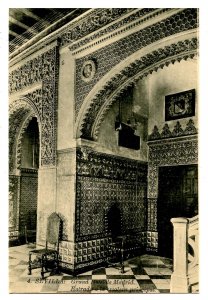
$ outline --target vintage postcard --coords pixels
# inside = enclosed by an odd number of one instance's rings
[[[200,292],[199,283],[198,144],[199,122],[199,8],[183,8],[30,8],[9,8],[9,126],[9,249],[9,294],[16,294],[165,294],[196,294]]]

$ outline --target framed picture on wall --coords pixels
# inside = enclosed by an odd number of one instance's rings
[[[167,121],[184,118],[191,117],[195,115],[195,88],[191,90],[185,91],[178,93],[165,96],[165,121]]]

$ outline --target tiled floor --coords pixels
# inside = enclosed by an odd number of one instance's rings
[[[29,276],[27,268],[28,254],[30,245],[21,245],[23,246],[11,247],[9,250],[10,276],[10,293],[170,293],[170,277],[172,273],[172,262],[170,259],[147,255],[131,259],[125,262],[125,273],[121,274],[120,270],[113,267],[101,268],[80,274],[75,277],[63,273],[59,275],[49,276],[43,281],[40,276],[40,270],[38,269],[32,271],[32,275]]]

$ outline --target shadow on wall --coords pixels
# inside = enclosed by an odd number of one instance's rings
[[[107,229],[108,233],[110,233],[113,240],[118,236],[121,235],[122,231],[121,217],[121,213],[120,208],[119,208],[117,203],[114,203],[111,207],[107,213]]]

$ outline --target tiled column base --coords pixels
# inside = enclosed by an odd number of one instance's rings
[[[18,240],[19,236],[19,231],[17,230],[13,230],[15,231],[9,231],[9,241],[13,241]]]
[[[108,256],[109,256],[108,245],[111,241],[112,238],[106,237],[104,238],[96,239],[85,241],[73,243],[74,242],[64,241],[60,242],[59,250],[60,258],[60,266],[67,271],[71,272],[80,273],[84,270],[90,269],[94,269],[95,267],[106,263]],[[131,249],[127,250],[129,254],[137,255],[141,255],[141,249],[144,249],[146,246],[146,232],[141,232],[133,237],[131,245]]]
[[[156,253],[158,252],[158,232],[148,231],[147,232],[147,246],[146,250],[149,252]]]
[[[75,247],[74,242],[66,241],[61,241],[59,245],[59,257],[60,261],[59,263],[62,268],[69,271],[74,272],[74,249]]]
[[[108,253],[107,248],[108,250],[108,245],[111,241],[111,238],[102,238],[100,239],[96,239],[88,241],[79,242],[75,244],[75,268],[77,271],[84,268],[94,267],[95,266],[103,263],[107,261],[106,260]]]

